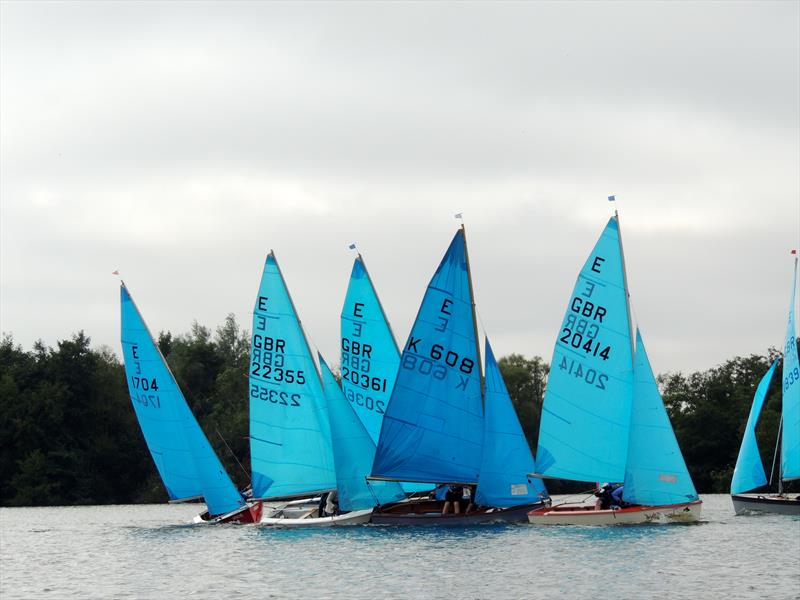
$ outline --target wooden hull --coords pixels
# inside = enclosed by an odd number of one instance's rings
[[[685,523],[698,521],[700,515],[702,502],[698,500],[693,502],[662,506],[637,506],[613,510],[595,510],[593,505],[567,503],[531,511],[528,515],[529,522],[534,524],[561,525],[630,525],[654,523]]]
[[[214,517],[210,517],[207,511],[195,517],[193,522],[199,524],[250,524],[259,522],[262,514],[263,504],[260,500],[235,511]]]
[[[485,523],[512,522],[526,522],[528,511],[544,506],[544,502],[523,505],[507,508],[496,508],[480,509],[464,514],[441,514],[444,502],[433,500],[417,500],[419,501],[401,502],[392,504],[377,508],[372,513],[372,523],[379,525],[408,526],[418,527],[431,526],[468,526]]]
[[[732,494],[731,497],[736,515],[745,514],[752,512],[760,512],[780,514],[800,516],[800,494],[794,497],[773,495],[758,495]]]
[[[318,517],[309,515],[302,518],[273,517],[265,516],[261,520],[259,525],[281,527],[333,527],[350,526],[364,524],[369,522],[372,513],[372,509],[365,509],[367,510],[354,511],[331,517]]]

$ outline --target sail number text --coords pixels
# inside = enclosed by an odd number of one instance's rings
[[[453,368],[457,367],[459,371],[465,374],[471,374],[474,368],[474,361],[467,357],[460,357],[459,354],[451,350],[446,350],[441,344],[433,344],[430,349],[429,353],[429,357],[435,361],[443,362],[448,366]],[[404,351],[418,353],[419,351],[417,345],[422,341],[420,337],[416,339],[411,336]]]
[[[445,348],[439,344],[432,344],[427,357],[419,353],[418,345],[423,339],[410,336],[401,358],[401,368],[418,372],[423,375],[430,375],[437,380],[445,380],[447,373],[447,367],[458,370],[459,382],[455,388],[465,390],[469,380],[468,376],[474,371],[475,362],[470,358],[461,356],[456,352]]]
[[[157,392],[159,388],[156,378],[147,377],[143,376],[142,371],[139,353],[139,348],[138,344],[131,344],[131,355],[133,359],[132,366],[135,370],[135,374],[130,377],[129,391],[133,401],[147,407],[160,408],[160,399],[159,395],[146,392]]]
[[[346,394],[347,399],[352,403],[358,406],[366,408],[368,410],[376,412],[379,414],[384,414],[385,402],[381,399],[376,400],[369,395],[365,395],[359,392],[355,392],[351,389],[347,389]]]
[[[345,338],[341,339],[341,359],[342,363],[341,372],[342,382],[348,382],[367,390],[386,392],[387,388],[387,382],[385,378],[368,375],[371,367],[372,345]]]
[[[800,372],[796,366],[784,377],[783,386],[783,391],[785,392],[794,384],[800,381]]]
[[[253,399],[267,401],[271,403],[276,404],[293,407],[299,407],[301,395],[297,393],[291,393],[281,390],[271,388],[252,383],[250,389],[250,397]]]
[[[608,311],[603,307],[575,296],[570,305],[571,314],[567,315],[559,337],[559,341],[576,349],[581,349],[592,356],[598,356],[607,361],[611,351],[611,346],[604,346],[595,339],[601,331],[598,323],[602,323],[604,317]]]
[[[305,384],[306,380],[303,370],[285,369],[278,367],[272,367],[269,365],[262,365],[257,362],[252,362],[250,375],[255,376],[278,383],[284,382],[289,384],[294,383],[301,385]]]
[[[606,389],[605,385],[608,381],[608,375],[604,373],[600,373],[592,368],[586,368],[578,361],[562,357],[558,367],[562,370],[566,370],[567,374],[581,380],[590,385],[602,390]]]

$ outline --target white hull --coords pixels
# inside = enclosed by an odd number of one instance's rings
[[[750,495],[736,494],[731,496],[736,515],[754,512],[760,512],[800,516],[800,495],[793,497],[773,495],[760,495],[756,494]]]
[[[529,523],[543,525],[631,525],[655,523],[688,523],[697,521],[701,513],[701,501],[667,506],[637,506],[628,508],[612,510],[595,510],[594,505],[586,504],[563,504],[528,512]]]
[[[372,513],[372,509],[365,509],[367,510],[354,511],[330,517],[319,517],[311,516],[313,512],[302,518],[290,518],[278,516],[263,516],[259,524],[267,526],[290,527],[326,527],[349,526],[369,523]]]
[[[265,504],[263,509],[262,518],[276,518],[303,519],[318,512],[320,497],[293,500],[289,502],[273,503]]]

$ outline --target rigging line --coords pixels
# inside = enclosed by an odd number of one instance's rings
[[[246,470],[223,436],[222,435],[217,426],[215,426],[215,430],[218,435],[242,471],[249,480],[250,474]]]

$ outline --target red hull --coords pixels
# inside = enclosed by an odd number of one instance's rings
[[[199,515],[201,520],[207,523],[242,524],[251,524],[260,522],[263,509],[263,504],[261,500],[252,504],[249,504],[238,511],[213,518],[210,518],[207,512]]]

